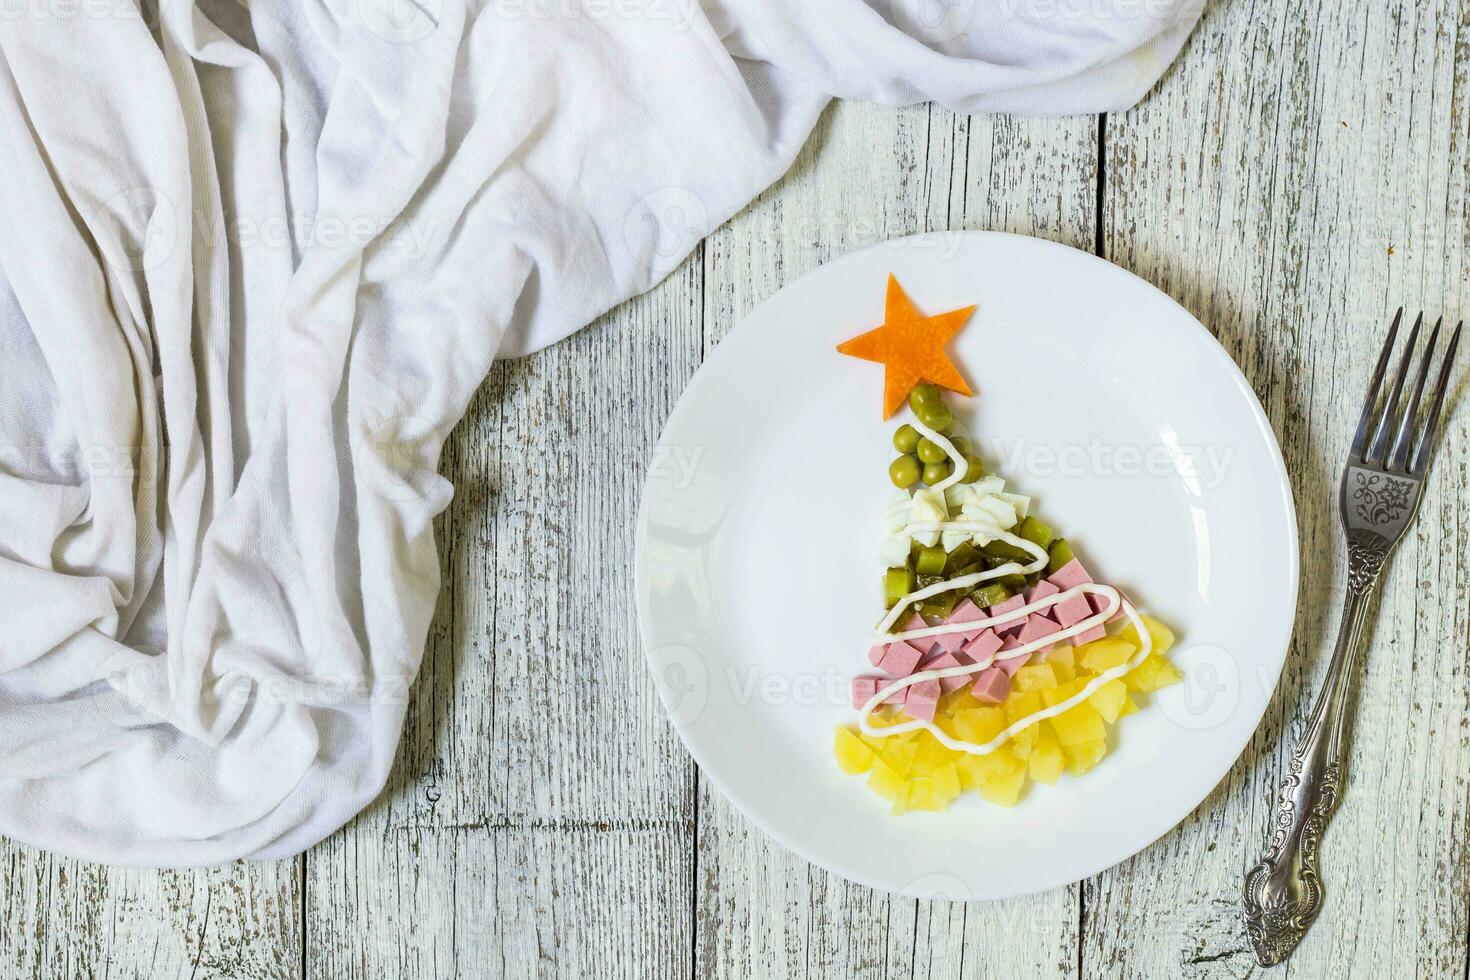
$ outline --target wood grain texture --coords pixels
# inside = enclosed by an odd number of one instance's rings
[[[925,231],[987,227],[1036,234],[1090,249],[1094,236],[1097,147],[1096,120],[1032,121],[959,117],[927,106],[900,110],[841,103],[830,109],[790,175],[707,241],[705,250],[706,346],[712,346],[756,304],[798,275],[855,248]],[[848,883],[793,857],[753,828],[711,786],[700,785],[695,976],[726,977],[1073,976],[1077,969],[1078,889],[982,906],[896,898]]]
[[[498,366],[444,452],[457,498],[438,524],[444,587],[391,784],[381,800],[300,861],[180,873],[99,868],[0,840],[0,977],[436,978],[441,977],[1241,977],[1257,973],[1238,922],[1239,875],[1263,850],[1272,791],[1329,651],[1345,574],[1331,494],[1363,383],[1389,311],[1401,302],[1459,316],[1467,299],[1467,43],[1461,8],[1438,1],[1316,7],[1276,0],[1212,3],[1181,61],[1139,108],[1106,119],[1105,167],[1100,170],[1097,120],[967,119],[936,109],[841,104],[829,110],[790,174],[714,235],[662,285],[549,351]],[[632,525],[643,477],[661,425],[703,357],[751,308],[795,277],[851,249],[920,231],[1008,229],[1093,248],[1169,291],[1216,333],[1261,396],[1292,471],[1305,564],[1296,640],[1264,725],[1225,781],[1178,830],[1127,863],[1072,889],[988,905],[891,898],[823,873],[767,841],[699,776],[666,719],[643,665],[631,600]],[[1465,383],[1419,524],[1393,564],[1364,669],[1347,795],[1327,837],[1328,911],[1281,976],[1465,976],[1470,925],[1470,700],[1464,636],[1470,635],[1470,409]],[[576,674],[542,669],[557,658],[576,658]]]
[[[0,838],[0,977],[17,980],[119,978],[260,978],[266,980],[300,976],[302,960],[301,861],[254,865],[239,863],[207,870],[161,871],[106,867],[58,857]]]
[[[695,768],[669,726],[643,664],[631,599],[632,528],[644,471],[663,420],[698,363],[700,294],[697,257],[663,284],[554,348],[523,360],[500,363],[447,447],[442,468],[457,487],[456,499],[440,522],[444,585],[426,660],[413,700],[395,773],[384,799],[307,857],[308,976],[327,978],[551,975],[643,978],[689,975]],[[547,670],[557,661],[576,662],[575,671]]]
[[[1466,56],[1461,7],[1439,3],[1393,2],[1355,9],[1262,3],[1211,4],[1185,56],[1146,103],[1108,122],[1103,232],[1108,257],[1164,287],[1217,334],[1259,393],[1282,444],[1298,507],[1304,569],[1296,634],[1278,692],[1258,733],[1227,779],[1180,829],[1133,860],[1087,884],[1083,963],[1087,976],[1235,977],[1257,972],[1238,919],[1241,872],[1263,854],[1274,790],[1330,656],[1345,586],[1345,559],[1334,504],[1336,485],[1371,367],[1394,308],[1402,304],[1457,318],[1466,311]],[[1422,515],[1392,565],[1366,659],[1344,800],[1328,832],[1322,856],[1327,908],[1282,975],[1464,977],[1467,957],[1467,717],[1466,652],[1470,517],[1466,512],[1469,406],[1461,398],[1432,477]]]

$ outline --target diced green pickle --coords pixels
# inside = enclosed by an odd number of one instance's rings
[[[972,591],[970,595],[975,604],[983,608],[992,606],[1010,597],[1012,593],[1005,585],[991,581]]]
[[[971,565],[979,559],[979,552],[970,541],[966,540],[948,553],[946,568],[953,574],[957,574],[956,570]]]
[[[1051,543],[1049,550],[1049,558],[1047,566],[1048,573],[1054,573],[1073,559],[1074,555],[1072,550],[1065,538],[1058,538]]]
[[[946,617],[950,615],[964,594],[961,590],[953,590],[932,597],[919,604],[918,611],[923,615],[927,616]]]
[[[918,554],[915,564],[916,571],[921,575],[942,575],[945,569],[946,559],[946,554],[942,546],[937,545],[923,548]]]
[[[1033,561],[1035,557],[1030,553],[1005,541],[997,539],[983,546],[980,550],[986,555],[1005,561],[1016,561],[1024,564]]]
[[[1053,529],[1033,516],[1027,516],[1022,522],[1016,533],[1021,537],[1038,545],[1043,549],[1048,549],[1054,537]]]
[[[907,489],[917,483],[922,474],[922,467],[918,459],[912,455],[902,455],[892,461],[889,471],[890,479],[895,486],[901,489]]]
[[[916,582],[914,571],[908,568],[889,568],[885,575],[885,595],[887,606],[891,607],[904,597],[915,590]]]

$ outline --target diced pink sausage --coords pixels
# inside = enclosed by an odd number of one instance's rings
[[[1012,675],[1031,660],[1032,654],[1016,657],[1006,657],[1006,652],[1018,649],[1023,645],[1016,637],[1008,637],[996,653],[995,666]]]
[[[918,648],[925,656],[939,648],[936,638],[932,637],[918,637],[905,641]],[[929,628],[930,624],[921,616],[916,613],[900,628],[902,632]]]
[[[1091,578],[1079,559],[1073,558],[1054,573],[1047,577],[1047,581],[1063,591],[1073,588],[1081,584],[1093,582]]]
[[[1012,613],[1025,605],[1024,596],[1016,595],[989,607],[989,616],[993,618]],[[1024,623],[1024,619],[1014,619],[1009,622],[995,627],[997,633],[1003,636],[1011,634],[1019,630]]]
[[[914,718],[929,721],[934,719],[941,690],[939,683],[932,679],[919,682],[910,686],[908,696],[904,706],[905,712]]]
[[[964,654],[970,658],[972,662],[982,662],[1002,648],[1004,642],[993,629],[986,629],[968,643],[964,649]]]
[[[1054,621],[1048,618],[1032,614],[1027,620],[1019,634],[1018,638],[1023,645],[1037,641],[1060,631],[1061,627]]]
[[[979,700],[995,703],[1003,702],[1009,693],[1011,685],[1011,675],[1001,668],[997,666],[983,671],[976,679],[971,689],[971,694]]]
[[[1053,617],[1064,628],[1070,627],[1094,614],[1094,610],[1085,593],[1077,593],[1057,603],[1052,607]]]
[[[1079,634],[1071,638],[1072,646],[1078,646],[1105,638],[1107,634],[1105,626],[1100,624]]]
[[[852,708],[860,710],[876,693],[884,679],[876,676],[855,676],[851,682]]]
[[[887,649],[886,645],[878,645],[870,648],[868,655],[868,659],[873,666],[878,666],[882,659]]]
[[[924,670],[937,670],[967,665],[972,662],[967,659],[959,659],[964,655],[945,652],[939,655],[924,665]],[[949,693],[962,687],[971,682],[974,674],[938,678],[942,693]]]
[[[924,656],[923,651],[904,641],[899,640],[888,645],[886,652],[878,664],[878,668],[891,675],[898,677],[908,676],[915,670]]]
[[[1034,586],[1026,590],[1024,597],[1027,605],[1057,594],[1061,591],[1057,586],[1046,580],[1042,579]]]
[[[949,624],[971,622],[984,618],[984,612],[970,599],[966,597],[943,622]],[[978,630],[955,632],[939,635],[934,638],[945,652],[953,653],[957,651],[978,634]]]
[[[1108,602],[1107,597],[1096,594],[1089,594],[1088,598],[1094,613],[1101,613],[1107,608]],[[1122,608],[1120,603],[1119,608],[1107,622],[1115,621],[1123,616]],[[1118,590],[1121,601],[1127,601],[1127,596],[1120,590]]]

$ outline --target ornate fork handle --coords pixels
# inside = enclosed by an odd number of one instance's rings
[[[1323,891],[1318,866],[1320,843],[1327,821],[1335,810],[1341,789],[1344,728],[1364,621],[1384,562],[1393,543],[1370,530],[1348,531],[1349,579],[1342,622],[1326,678],[1301,741],[1291,759],[1277,799],[1273,833],[1266,856],[1246,874],[1244,889],[1245,925],[1260,964],[1278,964],[1296,947],[1322,907]]]

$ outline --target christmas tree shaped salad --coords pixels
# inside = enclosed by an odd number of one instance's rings
[[[943,809],[968,790],[1007,807],[1017,801],[1029,778],[1052,784],[1065,772],[1078,776],[1095,766],[1108,752],[1109,728],[1137,709],[1132,694],[1156,690],[1182,678],[1165,656],[1174,638],[1168,628],[1140,612],[1114,587],[1094,581],[1066,541],[1034,514],[1030,498],[1006,491],[1004,479],[987,474],[970,440],[959,433],[942,389],[967,397],[973,392],[944,350],[946,342],[968,321],[974,306],[926,318],[915,308],[893,276],[888,279],[885,324],[837,347],[840,353],[885,364],[884,417],[889,419],[907,402],[909,417],[893,431],[894,458],[888,476],[899,491],[883,513],[883,588],[887,609],[875,629],[867,656],[872,669],[853,679],[851,693],[858,722],[835,733],[837,763],[849,774],[866,773],[868,786],[891,803],[893,812]]]

